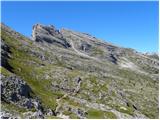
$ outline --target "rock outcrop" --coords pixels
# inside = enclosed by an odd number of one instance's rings
[[[47,26],[40,24],[33,25],[32,40],[26,37],[8,27],[1,23],[1,52],[2,56],[1,59],[2,63],[1,68],[1,99],[2,101],[1,118],[36,118],[59,118],[70,119],[68,118],[82,119],[91,118],[108,119],[125,118],[129,119],[158,118],[159,109],[158,105],[159,75],[159,56],[155,54],[151,55],[141,53],[129,48],[123,48],[101,40],[88,34],[65,29],[58,30],[52,25]]]
[[[58,29],[57,31],[53,25],[45,26],[44,26],[40,24],[37,24],[33,26],[32,35],[33,40],[37,42],[46,42],[52,44],[56,44],[66,48],[70,47],[70,44],[64,39],[62,35],[59,31]]]
[[[6,77],[2,75],[1,78],[1,98],[2,102],[6,102],[6,103],[15,105],[21,108],[25,108],[29,110],[40,112],[42,113],[41,115],[36,115],[37,118],[43,118],[43,112],[43,108],[39,99],[32,96],[34,95],[34,94],[29,85],[27,85],[27,83],[15,75],[14,75],[7,77]],[[1,117],[6,119],[7,115],[9,119],[12,115],[9,115],[12,113],[6,113],[6,111],[4,111]]]

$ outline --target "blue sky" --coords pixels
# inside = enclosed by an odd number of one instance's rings
[[[21,33],[27,36],[30,36],[32,31],[32,26],[37,23],[47,24],[52,24],[59,29],[62,28],[66,28],[71,29],[76,31],[85,32],[91,34],[96,37],[101,39],[115,44],[120,46],[132,48],[142,52],[158,52],[158,2],[154,1],[155,2],[114,2],[84,2],[79,2],[2,2],[1,12],[2,16],[1,21],[12,28]]]

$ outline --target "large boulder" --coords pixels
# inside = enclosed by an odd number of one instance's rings
[[[36,110],[42,110],[42,108],[40,100],[37,98],[32,97],[32,94],[34,94],[29,85],[24,81],[20,78],[15,75],[14,75],[7,77],[2,75],[1,78],[2,79],[1,84],[1,95],[2,101],[18,105],[19,106],[23,107],[27,109],[32,109],[34,108]]]

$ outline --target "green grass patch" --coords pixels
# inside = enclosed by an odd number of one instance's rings
[[[29,111],[28,109],[20,107],[11,103],[7,103],[3,102],[1,104],[2,106],[1,107],[6,110],[8,110],[14,112],[15,111],[19,113],[23,113]]]
[[[92,84],[97,85],[98,81],[97,83],[97,77],[92,75],[89,75],[87,79],[90,81],[91,81]]]
[[[2,74],[7,77],[11,76],[12,74],[12,73],[3,67],[0,67],[0,70],[1,74]]]
[[[101,49],[97,47],[93,47],[92,50],[92,55],[103,55],[104,53],[105,52]]]
[[[104,112],[104,115],[106,119],[117,119],[116,115],[112,112]]]
[[[79,74],[80,76],[80,71],[76,70],[71,70],[73,71],[69,71],[67,74],[67,77],[71,79],[77,77]]]
[[[72,119],[79,119],[79,118],[76,114],[69,111],[64,111],[63,114],[68,116]]]
[[[63,119],[56,116],[45,116],[45,119]]]
[[[90,119],[108,119],[106,118],[111,119],[116,119],[117,118],[115,114],[111,112],[108,112],[94,109],[92,109],[88,110],[87,114],[88,112],[87,118]]]

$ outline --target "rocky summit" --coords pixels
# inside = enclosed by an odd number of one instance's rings
[[[159,85],[159,56],[156,54],[140,53],[133,49],[120,47],[110,43],[101,40],[89,34],[74,31],[66,29],[57,30],[53,25],[47,25],[37,24],[33,26],[32,33],[32,38],[28,38],[5,25],[1,23],[1,82],[0,80],[1,88],[1,118],[29,118],[72,119],[111,119],[130,118],[128,119],[158,118],[159,109],[158,105]]]

